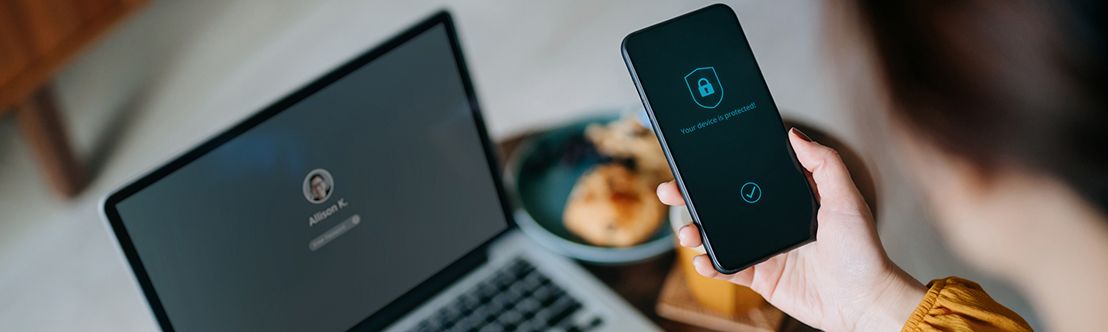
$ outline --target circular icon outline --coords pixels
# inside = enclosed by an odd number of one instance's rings
[[[759,201],[762,195],[762,190],[759,185],[753,182],[746,182],[740,189],[740,194],[744,200],[748,203],[755,203]],[[750,198],[746,195],[746,189],[750,184],[755,188],[751,191],[751,195],[753,195],[754,191],[757,191],[757,197],[749,196]]]
[[[321,204],[327,201],[335,190],[335,184],[332,176],[326,169],[318,168],[309,172],[304,179],[302,185],[302,190],[305,197],[308,201],[314,204]],[[317,198],[312,191],[311,179],[317,176],[321,177],[328,186],[328,190],[321,198]]]

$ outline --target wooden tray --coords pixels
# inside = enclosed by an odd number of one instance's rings
[[[730,331],[771,332],[778,331],[785,316],[783,312],[767,303],[744,314],[736,315],[727,315],[702,307],[692,296],[686,282],[685,276],[679,265],[675,264],[669,271],[658,298],[655,309],[658,315],[672,320],[720,331]]]

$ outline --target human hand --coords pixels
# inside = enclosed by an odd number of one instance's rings
[[[696,256],[693,261],[696,270],[704,276],[728,281],[751,288],[776,307],[808,325],[828,331],[900,331],[928,289],[893,263],[887,256],[878,237],[873,217],[836,151],[814,142],[794,127],[788,135],[799,162],[807,171],[819,201],[817,241],[808,244],[731,275],[725,275],[716,271],[707,255]],[[662,202],[669,205],[684,206],[684,201],[675,183],[671,181],[658,186],[657,194]],[[696,225],[690,223],[678,231],[679,244],[686,247],[700,247],[701,241]]]

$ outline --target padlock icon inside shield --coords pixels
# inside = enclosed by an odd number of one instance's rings
[[[684,77],[693,99],[696,104],[704,108],[712,109],[718,106],[722,101],[724,91],[714,68],[715,67],[702,67],[694,70]]]

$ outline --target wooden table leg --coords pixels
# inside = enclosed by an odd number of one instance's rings
[[[73,197],[85,187],[85,175],[70,145],[67,134],[61,121],[51,87],[47,86],[40,89],[22,102],[15,105],[15,112],[24,135],[30,144],[42,169],[56,191],[64,197]]]

